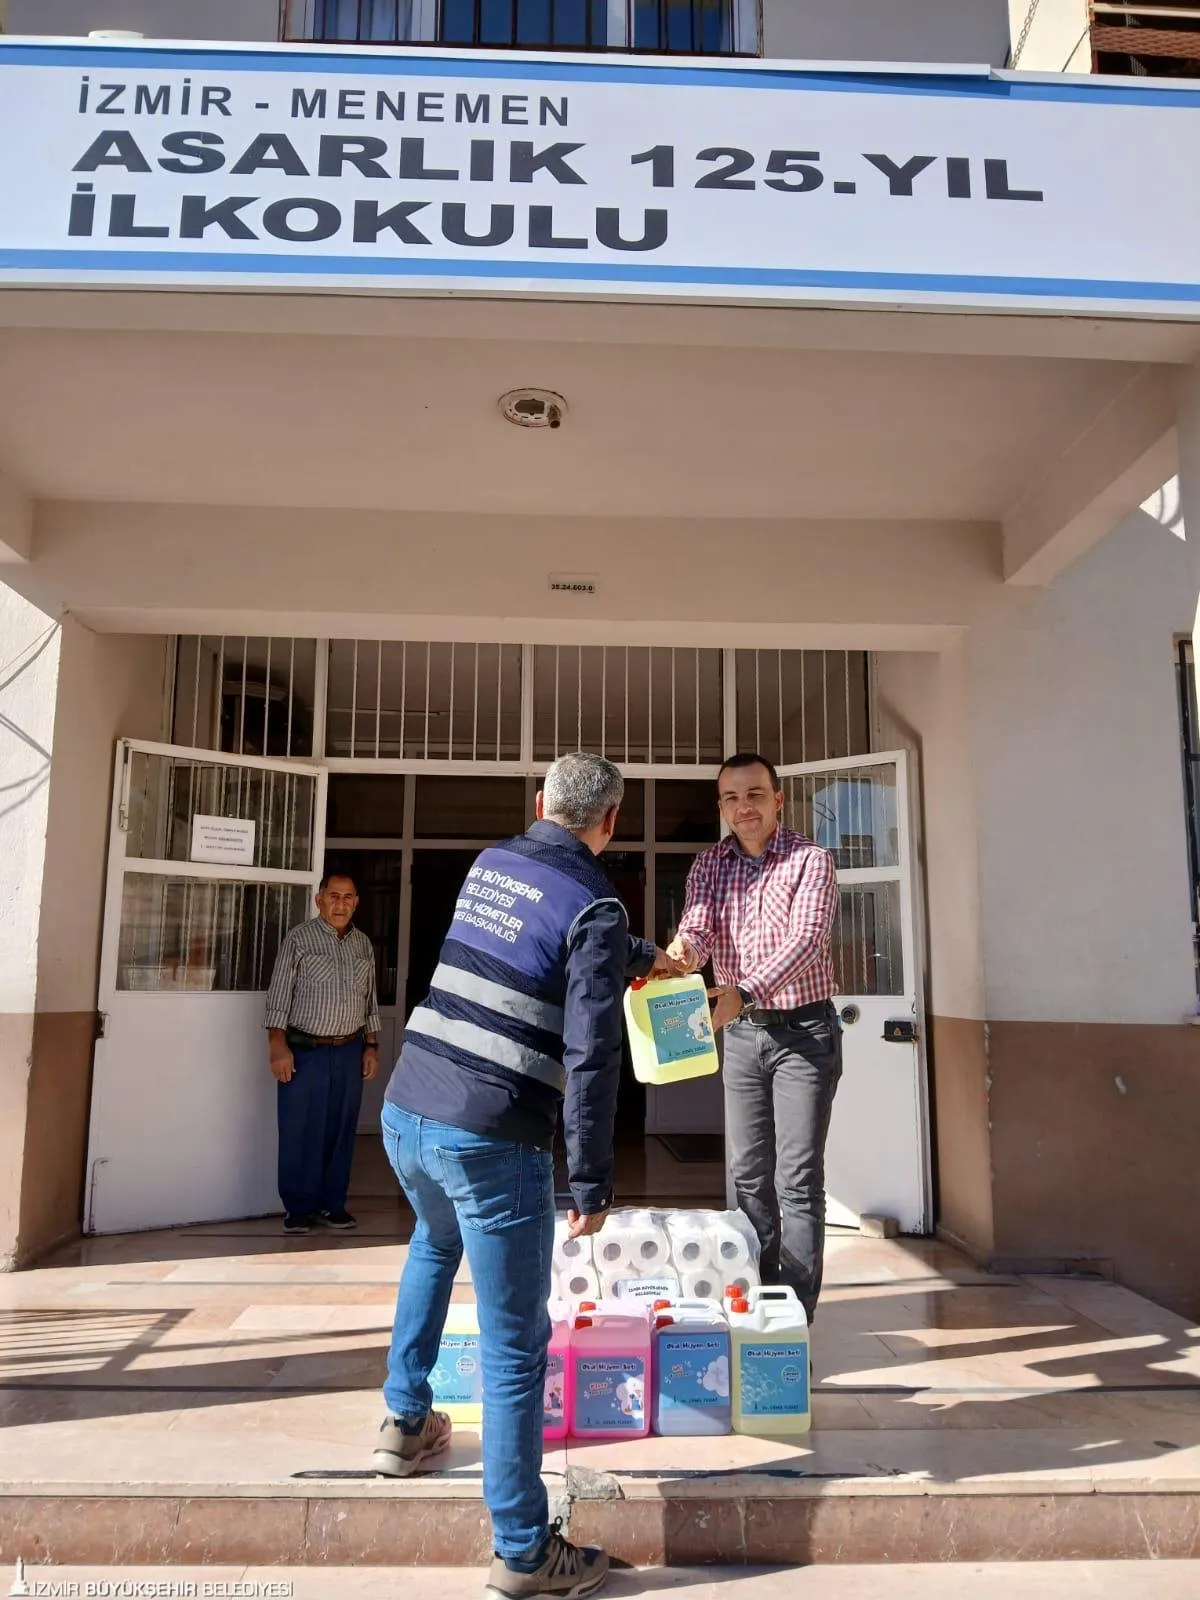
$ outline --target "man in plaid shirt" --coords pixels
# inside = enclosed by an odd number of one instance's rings
[[[740,753],[727,760],[718,777],[718,805],[730,835],[698,856],[689,874],[684,912],[670,953],[696,972],[712,958],[717,987],[710,991],[714,1028],[724,1028],[724,1071],[727,1156],[739,1206],[751,1220],[760,1241],[762,1281],[793,1286],[812,1322],[821,1288],[824,1234],[824,1151],[834,1094],[842,1071],[841,1025],[832,998],[838,992],[829,948],[839,900],[833,855],[779,822],[784,797],[774,765],[758,754]]]

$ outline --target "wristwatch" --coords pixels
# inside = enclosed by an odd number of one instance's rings
[[[743,1002],[742,1009],[744,1011],[753,1007],[754,1003],[753,997],[747,989],[740,985],[735,985],[736,989]]]

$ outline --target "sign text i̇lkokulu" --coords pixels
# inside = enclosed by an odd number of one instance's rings
[[[628,151],[629,186],[625,194],[597,194],[583,227],[576,206],[569,226],[556,214],[555,191],[595,188],[590,140],[571,138],[571,95],[538,91],[468,92],[451,88],[286,86],[276,99],[240,109],[273,113],[269,125],[249,135],[231,129],[239,89],[185,73],[161,82],[82,73],[78,88],[78,113],[86,126],[67,209],[67,235],[73,239],[219,241],[309,244],[333,241],[386,255],[449,246],[470,251],[603,251],[652,255],[668,243],[671,231],[671,194],[683,188],[730,194],[773,190],[781,207],[827,186],[834,194],[905,200],[936,187],[947,199],[1039,203],[1043,190],[1016,184],[1005,156],[975,158],[908,150],[839,152],[836,161],[818,149],[756,148],[717,142],[696,147],[665,143]],[[139,182],[159,172],[196,181],[170,196]],[[379,198],[345,198],[337,187],[347,176],[379,185]],[[469,129],[450,151],[431,124]],[[289,181],[284,195],[255,192],[266,176]],[[462,199],[430,198],[431,186],[454,186]],[[498,188],[530,199],[492,198]],[[642,205],[633,198],[636,184],[645,190]]]

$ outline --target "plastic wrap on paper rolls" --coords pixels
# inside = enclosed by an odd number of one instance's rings
[[[649,1211],[617,1211],[611,1214],[602,1233],[595,1238],[594,1260],[599,1272],[618,1273],[626,1277],[658,1276],[671,1262],[671,1249],[666,1229],[660,1216]]]
[[[759,1283],[757,1239],[747,1218],[739,1211],[682,1210],[675,1212],[623,1209],[612,1212],[600,1234],[578,1242],[590,1246],[590,1261],[564,1260],[556,1247],[554,1271],[559,1293],[567,1300],[628,1298],[638,1283],[674,1278],[686,1298],[703,1300],[720,1299],[726,1288],[736,1286],[743,1292]]]

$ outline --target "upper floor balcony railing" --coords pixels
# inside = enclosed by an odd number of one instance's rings
[[[1200,6],[1193,0],[1157,0],[1153,3],[1142,3],[1138,0],[1089,0],[1090,33],[1094,71],[1136,76],[1165,76],[1194,78],[1200,76]]]
[[[760,53],[759,0],[283,0],[283,38],[333,44],[438,44],[463,48],[574,51],[607,51],[702,55],[756,55]]]

